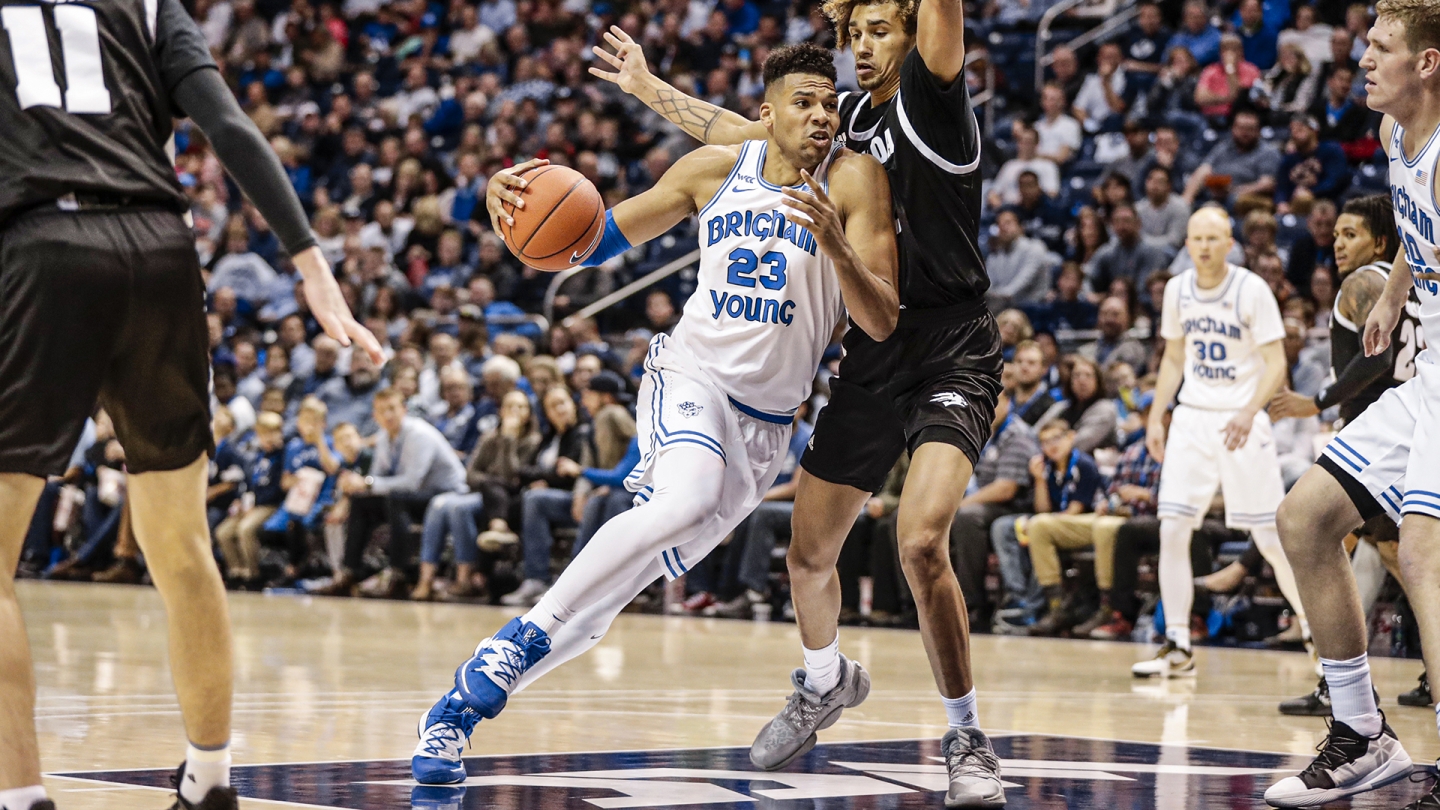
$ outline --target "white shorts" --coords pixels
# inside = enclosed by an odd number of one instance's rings
[[[1404,514],[1419,514],[1440,519],[1440,427],[1435,420],[1440,414],[1440,394],[1426,394],[1440,391],[1440,369],[1430,358],[1429,349],[1416,360],[1416,375],[1401,385],[1387,391],[1330,441],[1323,454],[1341,471],[1347,473],[1367,491],[1390,518],[1398,523]]]
[[[726,468],[719,509],[694,540],[661,552],[661,558],[667,579],[676,579],[720,544],[731,531],[757,507],[785,464],[792,425],[790,418],[771,417],[772,421],[743,413],[709,378],[694,369],[693,363],[661,334],[653,339],[637,401],[637,428],[642,460],[625,480],[625,487],[636,494],[635,505],[647,502],[652,491],[655,461],[668,450],[677,447],[699,447],[714,453],[724,461]]]
[[[1227,527],[1238,529],[1260,528],[1274,525],[1276,511],[1285,493],[1270,420],[1264,410],[1257,414],[1246,443],[1235,451],[1225,449],[1223,430],[1236,412],[1208,410],[1181,405],[1175,409],[1168,434],[1158,494],[1157,515],[1162,518],[1186,518],[1198,524],[1208,510],[1218,485],[1223,492]]]

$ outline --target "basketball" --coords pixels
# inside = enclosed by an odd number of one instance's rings
[[[517,191],[526,204],[518,209],[507,202],[504,211],[515,220],[513,226],[501,219],[499,232],[511,252],[529,266],[553,272],[576,266],[597,245],[605,220],[605,209],[600,193],[581,173],[567,167],[546,165],[528,170],[518,175],[528,180],[527,188]]]

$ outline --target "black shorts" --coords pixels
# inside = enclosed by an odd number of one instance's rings
[[[66,212],[47,207],[13,218],[0,233],[0,472],[42,476],[63,473],[97,401],[109,412],[131,473],[180,469],[214,448],[210,429],[208,333],[204,308],[205,293],[191,231],[176,213],[155,209],[115,209]]]
[[[992,316],[981,307],[972,317],[951,325],[935,326],[927,324],[900,327],[887,341],[877,343],[855,327],[846,334],[845,353],[838,375],[831,380],[831,398],[817,416],[815,432],[800,464],[808,473],[828,482],[878,493],[900,454],[930,440],[956,445],[974,465],[991,433],[1003,364],[998,329]]]

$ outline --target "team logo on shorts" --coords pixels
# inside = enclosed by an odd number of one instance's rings
[[[961,394],[954,392],[941,392],[933,395],[930,402],[946,407],[967,407],[968,404],[966,400]]]
[[[692,401],[686,401],[678,404],[677,408],[682,415],[688,418],[696,416],[703,410],[703,406],[698,405]]]

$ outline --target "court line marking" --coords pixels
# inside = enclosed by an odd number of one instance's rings
[[[1231,748],[1199,743],[1192,741],[1173,743],[1081,735],[1056,734],[1011,730],[996,730],[985,733],[990,738],[1025,736],[1046,737],[1186,748],[1206,748],[1231,752],[1259,754],[1289,758],[1304,758],[1301,754],[1242,748]],[[480,754],[464,758],[483,760],[507,757],[583,756],[588,755],[639,753],[675,753],[735,750],[749,750],[749,745],[727,746],[585,750],[577,751]],[[235,763],[231,768],[282,767],[287,766],[369,763],[407,763],[409,758],[372,758],[256,763]],[[77,779],[105,783],[105,780],[85,779],[84,774],[115,773],[131,773],[164,770],[156,767],[106,769],[43,774],[48,777]],[[933,736],[903,738],[839,741],[819,744],[831,746],[933,741]]]
[[[275,800],[247,797],[242,796],[239,800],[243,803],[255,803],[285,807],[309,808],[313,810],[336,810],[335,806],[323,806],[294,802],[287,802]],[[139,790],[156,791],[173,794],[175,788],[167,787],[163,788],[143,785],[132,785],[120,786],[108,787],[84,789],[61,789],[65,792],[102,792],[108,790]],[[79,776],[50,774],[43,774],[43,778],[50,778],[107,785],[117,785],[103,780],[90,779]],[[157,769],[136,769],[140,770],[159,770]],[[97,771],[92,773],[100,773],[105,771]]]

